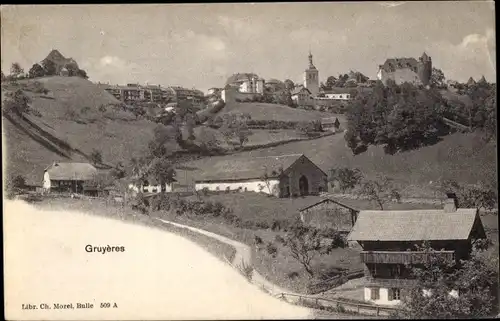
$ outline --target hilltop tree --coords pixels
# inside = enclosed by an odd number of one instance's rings
[[[68,75],[71,76],[77,76],[79,70],[77,66],[73,63],[69,63],[64,66],[68,71]]]
[[[85,70],[79,69],[78,69],[76,73],[76,76],[86,79],[88,79],[89,78]]]
[[[11,64],[10,72],[11,76],[16,77],[17,77],[23,73],[24,73],[24,69],[21,67],[19,63],[15,62]]]
[[[29,97],[25,95],[21,88],[13,92],[8,92],[4,95],[6,96],[2,104],[2,107],[5,113],[10,114],[14,114],[22,117],[24,113],[28,113],[30,110],[29,104],[31,101]]]
[[[329,89],[333,89],[331,88],[335,87],[337,80],[337,78],[333,76],[329,76],[326,81],[325,87]]]
[[[433,87],[438,88],[443,88],[445,85],[445,77],[443,72],[441,69],[435,68],[433,66],[431,73],[430,85]]]
[[[439,92],[433,89],[419,89],[408,83],[398,86],[393,82],[388,81],[386,86],[377,82],[371,94],[360,92],[347,108],[347,132],[345,136],[346,141],[354,154],[365,151],[369,145],[382,145],[386,153],[391,154],[437,143],[448,131],[442,122],[443,109],[446,104]]]
[[[490,84],[483,82],[478,82],[467,87],[465,94],[472,100],[472,105],[469,111],[470,118],[472,127],[476,130],[482,132],[485,139],[485,141],[496,140],[496,131],[497,123],[496,118],[497,114],[496,91],[496,84]]]
[[[390,201],[395,200],[400,201],[401,196],[399,192],[393,185],[393,181],[391,178],[381,175],[377,179],[373,180],[365,179],[361,184],[361,188],[358,195],[362,196],[367,197],[368,200],[375,202],[379,206],[380,210],[384,210],[384,204]]]
[[[284,82],[285,89],[289,91],[292,91],[295,87],[295,85],[293,81],[289,79],[286,79]]]
[[[93,149],[90,155],[90,159],[92,163],[96,165],[97,164],[102,164],[103,159],[102,158],[102,154],[99,150],[95,149]]]
[[[479,319],[493,316],[498,313],[497,301],[498,285],[498,260],[493,268],[484,258],[482,246],[478,246],[483,242],[476,242],[472,245],[474,249],[470,259],[461,261],[460,264],[445,261],[437,255],[432,255],[436,251],[425,244],[417,249],[429,253],[430,259],[421,267],[412,267],[411,272],[417,283],[402,300],[402,310],[399,317],[415,319],[464,319]],[[449,295],[452,290],[458,291],[458,296]]]
[[[45,71],[42,67],[42,66],[37,63],[35,63],[31,68],[28,73],[30,78],[35,78],[42,77],[45,75]]]
[[[48,76],[52,76],[56,74],[56,67],[55,63],[51,60],[46,59],[42,61],[42,66],[45,71],[45,75]]]

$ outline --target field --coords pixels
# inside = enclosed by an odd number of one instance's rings
[[[481,180],[496,177],[496,146],[490,144],[485,146],[475,134],[466,134],[456,133],[446,137],[436,145],[424,147],[418,150],[405,152],[394,155],[386,155],[381,147],[371,147],[364,153],[355,156],[346,145],[343,135],[341,134],[324,137],[315,140],[294,142],[274,147],[257,149],[226,156],[217,156],[229,160],[235,157],[241,157],[246,158],[303,153],[326,172],[335,167],[343,167],[358,168],[368,177],[374,177],[378,174],[384,174],[393,178],[405,197],[430,197],[435,198],[437,188],[436,183],[443,179],[454,179],[459,182],[474,184]],[[189,166],[203,170],[210,170],[209,165],[215,158],[188,162]]]
[[[338,117],[342,124],[345,120],[344,116],[330,113],[315,111],[308,111],[301,109],[292,108],[284,105],[261,103],[232,103],[225,106],[218,114],[220,116],[227,114],[237,114],[248,113],[253,120],[266,120],[289,121],[307,121],[320,120],[321,118],[332,117]]]
[[[192,214],[177,215],[169,212],[156,212],[152,214],[169,220],[211,231],[253,246],[255,250],[253,254],[254,267],[267,278],[282,287],[295,291],[305,293],[311,281],[317,282],[321,279],[333,276],[341,270],[355,271],[362,268],[359,255],[359,250],[355,248],[335,248],[330,255],[317,256],[311,263],[317,275],[312,281],[302,266],[291,255],[289,249],[276,240],[278,236],[283,237],[286,233],[284,229],[272,229],[272,223],[285,221],[289,223],[299,218],[299,209],[315,203],[323,198],[316,196],[310,196],[292,199],[281,199],[257,193],[222,193],[222,194],[202,196],[191,196],[186,199],[219,202],[232,209],[234,214],[242,220],[257,223],[260,228],[250,228],[238,227],[227,223],[222,217],[203,216]],[[365,200],[336,199],[341,202],[357,209],[374,209],[375,205]],[[427,204],[407,204],[389,203],[387,209],[435,208]],[[263,241],[260,245],[255,243],[256,235]],[[272,250],[274,246],[276,251]]]
[[[292,129],[278,130],[256,129],[250,129],[249,132],[248,141],[244,143],[243,147],[256,147],[276,143],[286,143],[292,141],[308,139],[308,136]],[[235,137],[228,141],[224,137],[221,132],[215,129],[203,125],[195,128],[194,130],[195,140],[198,144],[211,139],[215,141],[216,140],[221,148],[228,150],[232,150],[236,147],[239,147],[239,143]],[[184,137],[187,137],[187,130],[183,129],[183,133]]]
[[[25,176],[29,184],[40,184],[44,168],[54,161],[88,161],[88,156],[95,148],[102,153],[104,163],[115,165],[121,160],[125,165],[132,157],[140,157],[153,135],[152,130],[157,124],[144,120],[135,120],[134,116],[126,112],[120,111],[112,107],[119,103],[116,99],[87,80],[76,77],[49,77],[37,79],[44,87],[50,91],[47,95],[28,90],[35,80],[20,81],[17,87],[22,88],[32,101],[31,108],[37,116],[30,114],[27,118],[29,122],[23,121],[12,122],[2,117],[7,157],[7,166],[9,174]],[[15,87],[2,84],[2,91],[15,89]],[[101,106],[107,107],[105,112],[98,111]]]

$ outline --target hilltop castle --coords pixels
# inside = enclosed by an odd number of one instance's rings
[[[417,60],[414,58],[391,58],[386,60],[384,64],[379,66],[379,70],[377,76],[385,85],[389,79],[393,80],[399,85],[405,82],[412,83],[416,85],[422,85],[427,86],[430,82],[432,70],[432,59],[424,52],[422,56]]]

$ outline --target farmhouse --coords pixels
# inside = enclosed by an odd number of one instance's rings
[[[53,164],[49,166],[44,170],[43,189],[47,191],[57,191],[64,192],[83,193],[84,191],[84,185],[93,179],[97,173],[97,169],[92,165],[88,163],[54,162]]]
[[[354,225],[359,211],[349,206],[327,197],[326,199],[308,206],[299,210],[301,221],[306,224],[317,227],[330,227],[335,229],[340,232],[349,232]]]
[[[302,196],[319,193],[327,190],[327,175],[322,170],[303,154],[288,155],[248,158],[214,158],[199,164],[200,170],[195,175],[195,190],[226,191],[246,191],[261,192],[279,197],[287,197]]]
[[[485,232],[477,209],[457,208],[455,200],[451,194],[442,210],[373,211],[360,211],[356,222],[348,237],[348,241],[357,241],[362,248],[361,259],[365,266],[365,280],[364,299],[376,304],[393,305],[398,304],[407,290],[415,285],[408,266],[420,266],[430,258],[429,252],[417,251],[416,246],[428,241],[433,249],[438,250],[433,254],[447,262],[452,261],[458,262],[469,257],[472,247],[472,240],[486,238]],[[449,295],[460,295],[454,289]]]

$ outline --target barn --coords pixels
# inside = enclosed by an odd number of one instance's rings
[[[280,197],[292,197],[314,195],[327,191],[327,174],[303,154],[285,155],[247,158],[237,157],[214,157],[197,164],[198,168],[196,172],[194,182],[196,190],[221,191],[247,191],[260,192]]]
[[[94,178],[98,171],[94,166],[88,163],[66,162],[55,162],[44,170],[43,189],[47,191],[51,190],[54,191],[79,193],[83,193],[85,185]]]
[[[299,210],[301,221],[306,224],[317,227],[330,227],[340,232],[348,233],[354,225],[359,211],[349,206],[330,198],[324,199]]]

